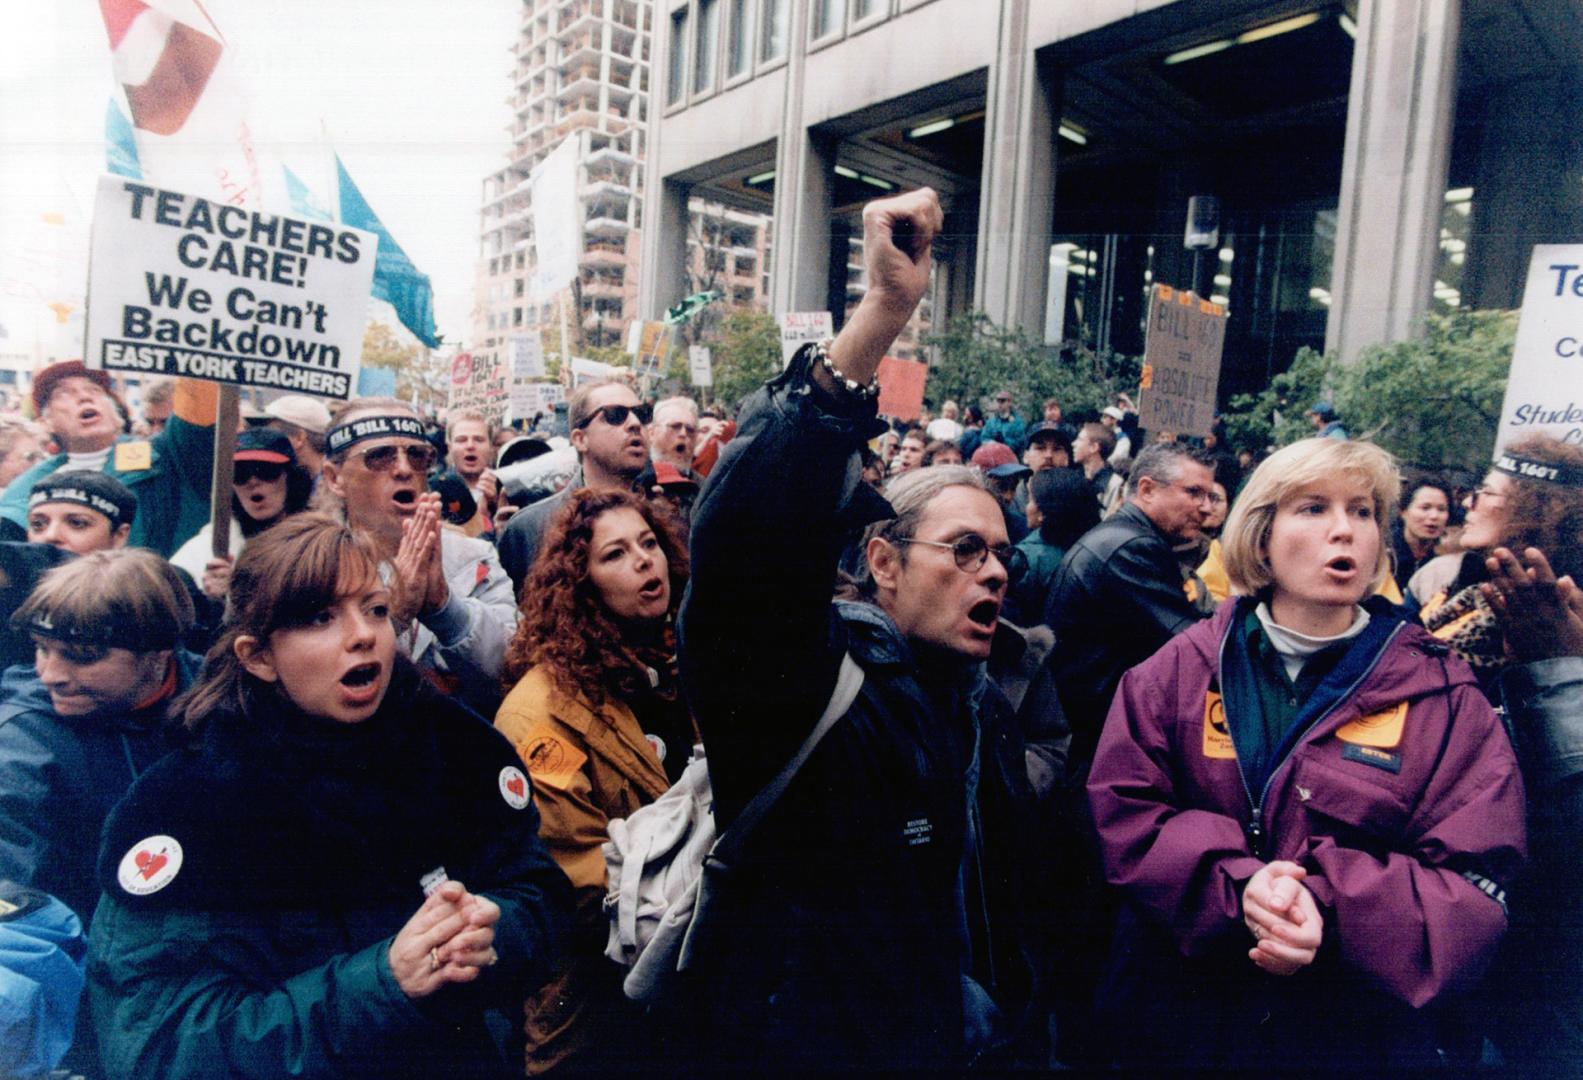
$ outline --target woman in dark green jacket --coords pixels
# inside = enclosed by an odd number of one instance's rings
[[[511,1013],[550,970],[569,904],[569,886],[537,839],[538,818],[525,775],[510,745],[475,714],[429,687],[398,650],[375,555],[343,525],[309,514],[285,522],[250,543],[234,568],[231,623],[208,657],[201,682],[178,708],[193,743],[141,776],[106,825],[98,872],[102,889],[90,962],[91,993],[106,1072],[110,1077],[506,1076],[513,1071],[485,1024],[491,1009]]]

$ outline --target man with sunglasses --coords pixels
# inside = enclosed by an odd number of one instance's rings
[[[395,398],[361,398],[340,409],[329,430],[321,496],[326,492],[341,503],[348,525],[369,536],[405,585],[393,606],[402,646],[431,679],[485,715],[492,715],[500,696],[499,685],[505,649],[515,631],[517,612],[511,585],[491,545],[441,525],[439,496],[428,491],[427,476],[438,457],[416,412]]]
[[[1024,1063],[1033,977],[1023,946],[1021,905],[1044,892],[1026,879],[1043,865],[1028,832],[1032,805],[1023,746],[1008,705],[983,674],[1008,584],[1008,537],[1000,506],[975,471],[956,465],[914,470],[893,480],[882,497],[861,480],[860,451],[880,431],[873,382],[880,361],[928,287],[931,245],[944,220],[935,193],[924,190],[870,204],[864,211],[865,296],[835,341],[807,346],[743,408],[741,427],[694,507],[691,582],[679,617],[680,667],[707,748],[717,828],[728,831],[751,799],[795,756],[829,704],[846,655],[864,672],[862,689],[821,740],[745,846],[720,910],[700,933],[710,944],[695,951],[712,1069],[914,1072]],[[865,530],[857,600],[831,603],[838,563],[855,530]]]
[[[625,382],[612,378],[592,381],[575,389],[568,402],[569,440],[578,457],[579,467],[561,491],[515,513],[497,538],[500,560],[519,591],[537,555],[551,519],[575,490],[585,487],[595,490],[631,490],[648,463],[650,450],[645,431],[653,412]]]

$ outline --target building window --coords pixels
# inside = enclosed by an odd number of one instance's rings
[[[671,14],[670,37],[670,50],[666,100],[668,105],[675,105],[682,101],[685,93],[687,30],[688,13],[685,8]]]
[[[861,21],[879,13],[885,5],[885,0],[853,0],[853,22]]]
[[[759,60],[767,62],[780,59],[786,55],[789,13],[788,8],[789,0],[763,0],[760,46]]]
[[[812,40],[818,40],[837,32],[842,28],[845,16],[845,0],[814,0],[811,27]]]
[[[694,64],[693,93],[704,93],[711,89],[719,36],[719,26],[720,10],[718,0],[698,0],[698,18],[693,52]]]
[[[751,30],[749,4],[749,0],[731,0],[726,75],[727,79],[734,78],[744,73],[748,67]]]

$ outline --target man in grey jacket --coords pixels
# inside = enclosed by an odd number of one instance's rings
[[[500,697],[498,688],[505,650],[516,628],[517,611],[512,587],[491,545],[440,525],[439,497],[427,491],[426,474],[437,453],[424,437],[423,423],[409,407],[392,398],[360,399],[337,415],[328,434],[321,501],[339,505],[349,526],[370,536],[406,588],[399,589],[394,608],[402,646],[430,678],[486,716],[492,716]]]

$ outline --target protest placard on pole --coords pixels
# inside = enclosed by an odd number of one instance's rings
[[[377,241],[372,234],[347,227],[260,213],[115,176],[104,176],[99,183],[91,242],[86,357],[89,366],[116,372],[175,376],[348,399],[356,387]]]
[[[879,413],[905,422],[918,419],[921,413],[928,369],[925,363],[887,356],[881,359],[877,373],[880,390],[877,406]]]
[[[712,387],[712,354],[709,346],[697,345],[691,345],[688,351],[690,380],[694,386],[705,388]]]
[[[1583,444],[1583,245],[1540,245],[1533,248],[1494,450],[1498,453],[1512,440],[1533,432],[1548,434],[1571,444]]]
[[[659,374],[669,353],[672,335],[672,327],[664,321],[644,321],[636,334],[636,350],[629,349],[634,356],[634,366],[641,373],[651,375]],[[634,339],[629,332],[629,343]]]
[[[492,424],[503,423],[511,402],[511,387],[502,362],[485,355],[460,353],[453,357],[446,414],[453,415],[464,410],[475,410],[482,413]]]
[[[783,313],[779,318],[783,367],[789,365],[790,359],[804,343],[825,340],[833,335],[833,318],[829,311]]]
[[[537,335],[518,336],[509,340],[510,375],[511,387],[510,392],[509,419],[513,422],[530,420],[538,410],[539,397],[535,387],[541,385],[537,380],[544,378],[546,374],[544,354],[541,342]]]
[[[1153,285],[1138,406],[1140,425],[1149,431],[1198,436],[1208,435],[1213,427],[1227,314],[1222,306],[1162,284]]]

